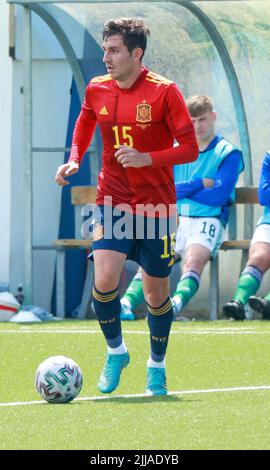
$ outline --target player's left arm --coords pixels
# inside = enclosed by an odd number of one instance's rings
[[[242,153],[238,150],[233,150],[224,160],[221,164],[218,170],[215,178],[213,187],[206,188],[199,191],[191,195],[190,197],[193,201],[212,206],[217,207],[222,206],[228,202],[231,194],[236,184],[239,174],[239,169],[242,163]]]
[[[203,182],[202,178],[195,178],[187,181],[175,182],[176,196],[177,200],[178,200],[190,197],[193,193],[198,191],[204,188]]]

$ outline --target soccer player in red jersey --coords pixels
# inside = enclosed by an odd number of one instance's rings
[[[182,96],[176,84],[161,76],[151,72],[141,64],[146,47],[149,31],[140,18],[121,18],[106,22],[103,33],[104,60],[109,75],[94,78],[88,84],[81,112],[76,122],[69,161],[58,168],[55,179],[61,187],[69,183],[65,178],[77,172],[84,154],[88,147],[97,123],[100,128],[103,142],[102,167],[98,180],[96,204],[100,212],[100,219],[94,228],[93,247],[95,274],[93,293],[93,302],[98,320],[107,343],[107,358],[98,383],[99,390],[103,393],[110,393],[118,386],[122,369],[128,365],[130,359],[122,334],[120,317],[121,307],[118,291],[119,280],[126,258],[134,259],[142,266],[144,293],[148,307],[151,353],[147,363],[147,394],[154,395],[166,394],[165,356],[173,314],[169,291],[169,276],[173,260],[173,231],[170,220],[175,220],[175,190],[172,170],[173,165],[194,161],[198,155],[198,148],[192,123]],[[124,237],[115,230],[124,216],[132,228]],[[150,220],[155,236],[145,236],[145,230]],[[111,224],[113,228],[110,234],[106,233],[106,227]],[[138,231],[143,228],[144,237],[138,235]],[[173,147],[174,139],[181,145]]]

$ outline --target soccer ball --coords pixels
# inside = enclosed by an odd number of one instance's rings
[[[19,303],[14,296],[10,293],[6,291],[4,292],[0,292],[0,322],[2,322],[9,321],[13,316],[13,315],[17,313],[18,309],[21,307]]]
[[[36,389],[45,400],[50,403],[67,403],[73,400],[79,393],[82,387],[83,381],[82,372],[76,362],[69,358],[64,356],[52,356],[43,361],[36,370],[35,381]]]

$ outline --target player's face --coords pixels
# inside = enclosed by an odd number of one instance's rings
[[[103,48],[104,52],[103,61],[106,65],[108,72],[112,79],[119,81],[125,81],[131,76],[133,72],[140,64],[141,48],[136,48],[130,53],[123,41],[122,37],[119,35],[114,35],[109,37],[105,40],[103,44]]]
[[[208,141],[215,132],[214,125],[216,118],[216,114],[217,113],[208,111],[196,117],[191,117],[194,127],[197,139],[200,141]]]

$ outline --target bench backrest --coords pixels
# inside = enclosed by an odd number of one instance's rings
[[[71,188],[72,204],[75,205],[83,205],[89,203],[94,203],[96,198],[97,190],[95,186],[75,186]],[[235,204],[258,204],[258,188],[254,187],[240,187],[236,189],[236,193]]]
[[[97,190],[95,186],[73,186],[71,189],[71,201],[75,208],[75,239],[82,239],[81,229],[82,225],[82,217],[81,213],[82,207],[88,204],[95,204],[96,198]]]
[[[231,206],[230,211],[228,226],[228,236],[229,240],[237,240],[237,205],[242,205],[246,206],[245,209],[245,221],[247,216],[249,220],[253,220],[253,210],[252,206],[259,203],[258,198],[258,188],[254,187],[237,187],[236,190],[235,199],[235,203]],[[247,209],[250,209],[248,214]],[[253,230],[253,227],[250,228]]]
[[[230,209],[229,223],[228,230],[229,236],[229,240],[236,240],[237,236],[237,218],[236,207],[238,204],[247,205],[247,204],[251,205],[258,204],[258,188],[254,187],[240,187],[236,189],[236,193],[235,202]],[[80,236],[78,232],[79,228],[81,225],[81,206],[88,204],[94,204],[96,199],[97,190],[95,186],[73,186],[71,192],[72,204],[77,207],[75,213],[76,237]]]
[[[95,203],[96,198],[97,190],[95,186],[75,186],[71,188],[71,196],[72,204],[76,206],[77,205],[83,206],[83,205],[87,204],[91,204]]]
[[[238,187],[240,188],[236,188],[236,196],[235,203],[238,204],[258,204],[258,188],[254,187]]]

